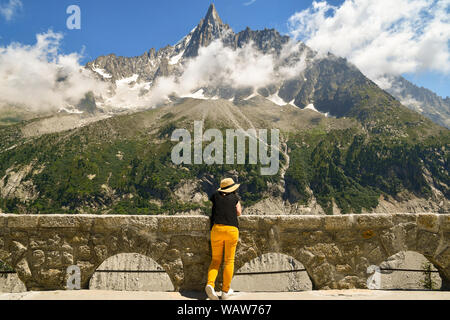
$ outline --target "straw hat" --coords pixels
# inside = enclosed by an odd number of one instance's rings
[[[233,179],[229,178],[222,180],[220,184],[220,189],[218,189],[219,192],[228,193],[230,193],[236,191],[240,186],[240,184],[236,184]]]

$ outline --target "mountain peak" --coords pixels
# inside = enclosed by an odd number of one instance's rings
[[[222,25],[223,23],[218,13],[214,4],[212,3],[210,6],[204,19],[205,22],[210,22],[215,23],[216,21],[218,25]]]
[[[187,47],[185,52],[184,57],[192,57],[197,56],[200,47],[206,47],[214,40],[222,38],[225,34],[231,30],[231,29],[228,25],[223,23],[216,9],[214,4],[211,4],[209,8],[205,17],[201,20],[194,33]]]

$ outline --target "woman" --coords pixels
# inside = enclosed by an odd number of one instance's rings
[[[240,185],[235,183],[232,179],[228,178],[221,181],[220,188],[210,198],[213,204],[211,219],[211,237],[212,259],[208,272],[208,281],[205,290],[208,296],[212,300],[217,300],[219,299],[215,291],[215,281],[224,255],[223,285],[222,288],[222,300],[226,300],[234,293],[230,287],[234,271],[234,259],[239,236],[238,221],[237,217],[241,215],[242,209],[239,198],[236,192]]]

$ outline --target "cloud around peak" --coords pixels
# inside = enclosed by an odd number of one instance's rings
[[[339,56],[346,57],[368,76],[375,80],[386,75],[400,75],[404,73],[417,73],[431,71],[436,71],[446,75],[450,74],[450,0],[393,0],[345,0],[340,7],[330,5],[325,1],[314,1],[310,7],[291,16],[288,22],[291,35],[297,39],[303,40],[307,45],[322,53],[331,52]]]
[[[12,43],[5,47],[0,47],[0,89],[2,93],[0,97],[0,108],[6,105],[23,106],[33,111],[42,111],[57,110],[70,104],[77,104],[88,91],[105,90],[105,85],[93,78],[91,73],[83,69],[79,62],[82,58],[79,53],[64,54],[60,53],[60,46],[64,35],[50,31],[36,36],[36,43],[32,45],[26,45],[19,43]]]

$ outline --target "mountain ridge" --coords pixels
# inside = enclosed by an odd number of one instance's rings
[[[246,214],[328,214],[375,212],[392,213],[396,211],[449,213],[450,192],[449,161],[450,131],[402,105],[394,96],[383,90],[345,59],[332,55],[320,56],[301,42],[293,42],[273,29],[253,31],[248,28],[236,34],[225,26],[215,10],[210,7],[206,17],[185,37],[173,46],[150,50],[140,56],[130,58],[111,55],[101,57],[87,64],[100,80],[110,85],[112,96],[100,97],[90,93],[76,106],[85,113],[51,115],[0,128],[0,211],[27,214],[40,213],[209,214],[207,195],[214,191],[223,177],[231,177],[241,184],[240,191]],[[171,160],[171,151],[175,144],[171,139],[172,132],[179,127],[192,132],[194,121],[202,121],[205,128],[225,129],[276,128],[280,130],[280,171],[274,176],[261,176],[259,165],[175,165]],[[162,83],[170,84],[165,100],[156,107],[145,99]],[[212,72],[201,73],[198,84],[190,77],[221,54],[228,59],[216,61]],[[198,56],[185,58],[187,47],[198,48]],[[222,66],[222,62],[231,60],[239,66],[233,70],[231,65]],[[133,107],[143,101],[143,110]],[[232,78],[243,74],[251,78]],[[260,74],[268,66],[271,72]],[[131,100],[128,92],[137,94]],[[271,81],[259,81],[264,77]]]
[[[134,57],[118,57],[114,55],[102,56],[86,64],[86,68],[90,69],[100,76],[100,79],[112,82],[138,75],[136,81],[144,84],[143,94],[149,91],[161,77],[178,77],[183,74],[183,65],[191,59],[198,57],[199,49],[207,47],[214,41],[221,40],[224,46],[236,50],[251,44],[264,55],[275,53],[279,57],[284,48],[288,47],[289,43],[298,47],[297,51],[290,52],[290,56],[284,58],[285,64],[295,66],[294,61],[298,61],[302,55],[306,55],[310,68],[317,53],[301,42],[293,42],[288,36],[284,36],[274,29],[252,30],[248,27],[244,30],[236,33],[226,24],[221,19],[213,3],[209,8],[205,16],[194,29],[174,46],[169,45],[158,50],[152,49],[140,56]],[[286,79],[280,83],[274,83],[262,88],[243,88],[239,89],[226,87],[219,88],[213,86],[193,89],[192,95],[202,89],[206,99],[217,97],[228,99],[239,97],[244,99],[256,93],[266,98],[272,96],[281,103],[292,103],[302,109],[313,103],[315,109],[325,114],[340,116],[342,112],[334,112],[329,105],[321,107],[314,104],[314,89],[309,81],[301,82],[302,75],[298,75],[296,79]],[[428,111],[416,107],[405,100],[405,95],[400,93],[396,90],[386,90],[393,96],[412,110],[420,113],[439,124],[448,127],[449,112],[443,111],[437,114],[432,105],[425,107]],[[401,90],[407,91],[409,86],[402,77],[404,83]],[[341,59],[330,54],[322,59]],[[99,69],[104,70],[108,77],[104,77]],[[307,75],[303,79],[312,80]],[[317,73],[321,71],[313,70],[312,73]],[[249,94],[242,96],[243,91]],[[332,94],[328,90],[325,94]],[[443,105],[446,100],[441,99]],[[305,73],[312,70],[304,70]],[[101,101],[100,106],[105,105]],[[341,60],[348,63],[345,59]],[[297,92],[288,92],[293,90]]]

